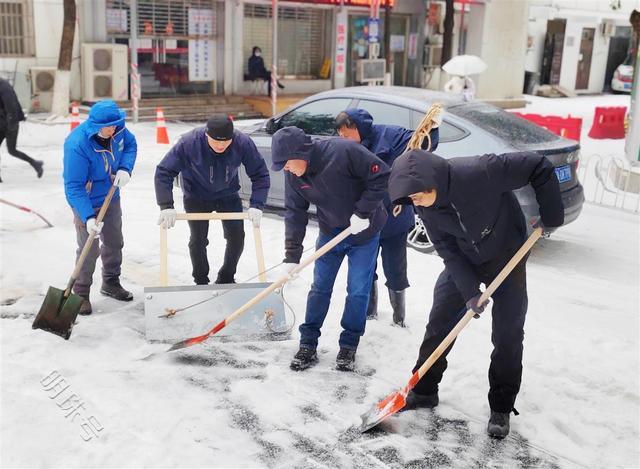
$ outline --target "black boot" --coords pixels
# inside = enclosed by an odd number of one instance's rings
[[[110,297],[120,301],[130,301],[134,299],[132,293],[124,289],[121,285],[118,279],[113,279],[111,280],[103,280],[101,291],[102,294]]]
[[[401,327],[405,327],[405,290],[397,291],[389,289],[389,297],[391,305],[393,309],[393,322]]]
[[[92,307],[88,296],[82,296],[83,300],[81,304],[80,308],[78,312],[79,315],[87,316],[92,314]]]
[[[340,371],[353,371],[355,367],[355,360],[356,350],[344,348],[341,347],[338,354],[336,358],[336,369]]]
[[[505,437],[509,434],[510,428],[509,419],[510,421],[510,412],[505,413],[493,411],[491,411],[491,415],[488,423],[487,430],[488,435],[492,437],[501,439]]]
[[[217,284],[232,284],[236,283],[234,278],[232,277],[230,278],[219,273],[215,282]]]
[[[371,287],[369,301],[367,311],[367,320],[377,319],[378,315],[377,309],[378,305],[378,297],[377,282],[374,280]]]
[[[408,394],[406,398],[406,405],[400,410],[412,410],[420,408],[434,408],[439,404],[439,400],[438,393],[431,394],[425,395],[419,394],[412,390]]]
[[[278,88],[283,89],[286,87],[280,83],[282,82],[277,81],[277,84]]]
[[[43,161],[38,160],[34,160],[32,163],[32,166],[36,172],[38,178],[41,178],[43,174]]]
[[[301,371],[306,369],[316,364],[318,361],[317,353],[315,348],[304,346],[301,345],[290,364],[290,368],[295,371]]]

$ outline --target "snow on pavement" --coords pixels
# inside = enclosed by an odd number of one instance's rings
[[[380,320],[369,322],[357,356],[358,374],[334,371],[341,308],[344,303],[345,268],[340,273],[319,347],[320,364],[302,374],[289,371],[288,364],[297,347],[297,326],[303,317],[311,269],[284,290],[298,318],[291,341],[224,341],[214,337],[203,345],[147,361],[139,359],[166,346],[145,342],[142,287],[158,284],[159,241],[152,171],[167,149],[154,144],[154,128],[149,123],[131,126],[141,145],[133,181],[123,190],[124,236],[123,284],[133,290],[136,300],[126,305],[93,293],[94,315],[80,318],[69,342],[29,327],[49,285],[63,288],[73,267],[75,239],[71,213],[65,202],[61,181],[61,145],[68,128],[27,123],[22,129],[19,142],[23,151],[46,162],[44,178],[36,180],[30,168],[3,152],[1,197],[42,212],[55,226],[47,230],[39,219],[4,205],[0,207],[0,349],[1,393],[0,467],[305,467],[639,467],[639,266],[640,227],[637,214],[586,203],[579,219],[538,244],[528,263],[529,314],[527,319],[522,390],[515,405],[522,415],[512,418],[512,436],[501,442],[486,437],[490,320],[486,314],[463,331],[449,359],[437,410],[402,413],[363,436],[356,429],[362,412],[407,381],[423,333],[435,279],[443,265],[438,257],[409,251],[408,329],[391,326],[391,309],[385,294],[381,295]],[[182,223],[169,232],[171,284],[191,284],[187,225]],[[273,214],[262,221],[267,266],[282,260],[283,222]],[[246,279],[256,274],[253,245],[249,229],[237,279]],[[220,226],[211,227],[209,254],[213,268],[218,267],[223,250]],[[54,370],[70,385],[56,398],[42,386]],[[80,415],[65,417],[73,393],[84,403]],[[169,123],[169,132],[173,138],[191,127]],[[318,227],[310,225],[305,247],[312,246]],[[97,437],[88,438],[86,422],[96,425]],[[621,141],[609,142],[609,150],[621,152]]]

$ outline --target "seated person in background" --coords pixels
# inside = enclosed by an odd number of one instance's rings
[[[248,61],[248,80],[256,80],[261,79],[266,81],[268,85],[268,95],[271,96],[272,85],[271,78],[271,72],[265,68],[264,61],[262,57],[262,51],[258,46],[254,46],[252,50],[252,54]],[[284,86],[277,80],[277,84],[280,89],[284,89]]]

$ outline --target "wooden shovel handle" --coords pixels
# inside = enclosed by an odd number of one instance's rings
[[[72,288],[78,276],[84,262],[90,251],[95,238],[90,234],[86,241],[80,256],[77,261],[73,272],[65,290],[64,295],[65,298],[69,296]],[[116,189],[116,186],[112,185],[108,192],[106,197],[96,218],[96,223],[98,224],[102,222]]]
[[[327,243],[317,250],[310,256],[302,261],[291,273],[290,275],[284,275],[265,289],[261,291],[258,295],[239,308],[226,318],[225,322],[225,326],[231,322],[268,296],[272,292],[281,287],[288,281],[290,280],[292,275],[299,273],[300,271],[333,248],[350,235],[350,228],[346,228]]]
[[[248,212],[214,212],[208,213],[178,213],[176,219],[179,220],[197,221],[208,220],[241,220],[248,219]]]
[[[542,232],[542,228],[536,228],[523,245],[495,278],[482,294],[479,300],[479,305],[488,300],[497,289],[516,266],[524,257],[541,236]],[[431,367],[455,339],[460,332],[471,320],[475,314],[472,309],[468,309],[463,317],[444,339],[417,371],[417,380],[412,379],[408,386],[407,392],[414,387],[418,380],[422,378]]]

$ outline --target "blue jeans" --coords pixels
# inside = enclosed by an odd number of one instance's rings
[[[348,259],[347,296],[341,322],[343,330],[340,336],[339,343],[340,347],[355,350],[365,330],[367,305],[369,300],[370,288],[376,263],[379,243],[379,232],[363,244],[353,245],[351,236],[344,240],[326,254],[315,261],[314,272],[314,280],[310,291],[308,295],[305,321],[299,328],[301,336],[300,341],[301,345],[316,348],[321,334],[320,330],[327,314],[336,277],[345,255]],[[331,240],[338,232],[331,234],[320,233],[316,243],[316,250]]]

